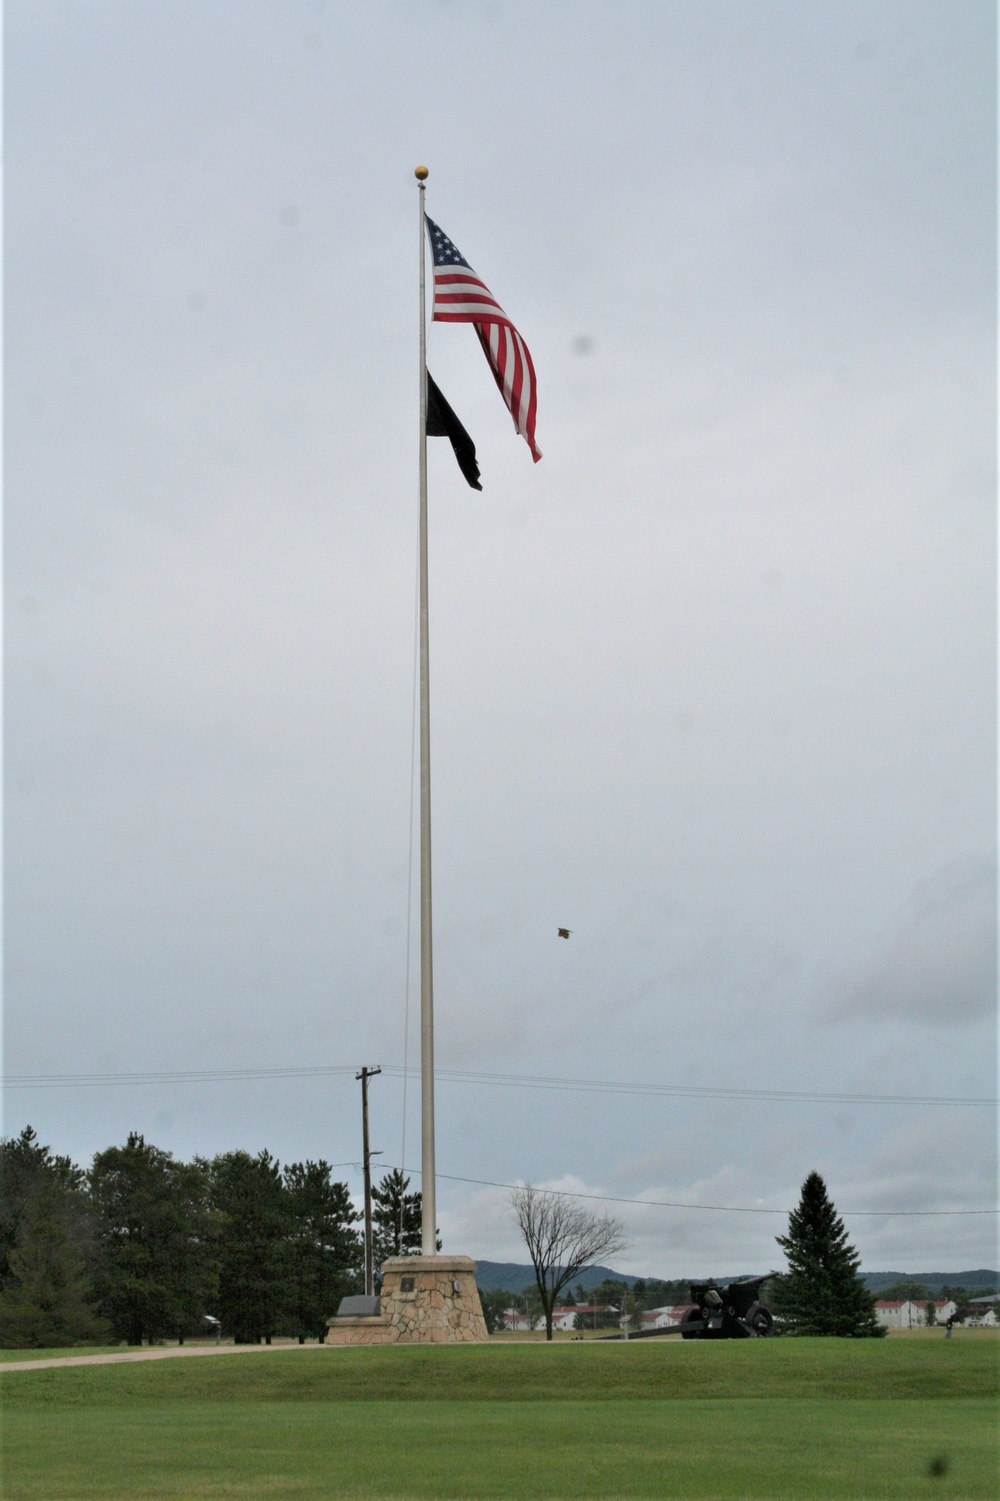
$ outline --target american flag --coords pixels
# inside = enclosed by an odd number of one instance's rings
[[[433,320],[473,324],[517,431],[527,442],[536,463],[542,456],[535,443],[536,383],[532,360],[526,345],[506,314],[446,234],[427,216],[434,266]]]

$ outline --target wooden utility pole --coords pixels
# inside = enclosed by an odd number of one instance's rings
[[[364,1199],[365,1294],[369,1296],[374,1296],[374,1278],[373,1255],[371,1186],[369,1130],[368,1111],[368,1079],[381,1073],[380,1066],[371,1069],[366,1066],[355,1076],[362,1086],[363,1147]]]

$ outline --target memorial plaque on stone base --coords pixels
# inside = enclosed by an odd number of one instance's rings
[[[328,1321],[327,1345],[365,1345],[395,1343],[461,1343],[486,1342],[488,1338],[475,1278],[476,1262],[468,1257],[439,1255],[434,1257],[414,1256],[394,1258],[384,1262],[379,1315],[364,1317],[334,1317]]]

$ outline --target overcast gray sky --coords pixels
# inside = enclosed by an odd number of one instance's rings
[[[7,0],[6,15],[6,1075],[402,1063],[416,536],[417,162],[429,164],[428,209],[487,282],[531,346],[538,377],[538,466],[514,431],[470,328],[433,327],[429,366],[478,444],[484,493],[467,489],[443,440],[430,443],[434,827],[438,1060],[443,1069],[723,1088],[961,1097],[996,1095],[995,645],[996,39],[992,4],[691,0],[337,4],[330,0]],[[533,1180],[620,1198],[783,1210],[816,1167],[841,1210],[976,1210],[996,1204],[995,1113],[981,1106],[881,1105],[547,1091],[440,1079],[438,1205],[447,1250],[522,1260],[501,1190],[452,1180]],[[238,1147],[347,1163],[360,1155],[359,1090],[350,1072],[311,1079],[8,1090],[3,1118],[82,1160],[134,1130],[183,1157]],[[635,1273],[714,1274],[779,1265],[782,1217],[621,1205]],[[994,1217],[874,1218],[847,1220],[869,1269],[996,1265]],[[401,1160],[402,1084],[388,1073],[372,1086],[373,1144]],[[409,1101],[407,1161],[418,1162],[417,1089]]]

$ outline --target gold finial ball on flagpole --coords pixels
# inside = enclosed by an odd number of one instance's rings
[[[428,168],[422,165],[415,168],[414,175],[418,180],[422,182],[426,180],[429,174]]]

